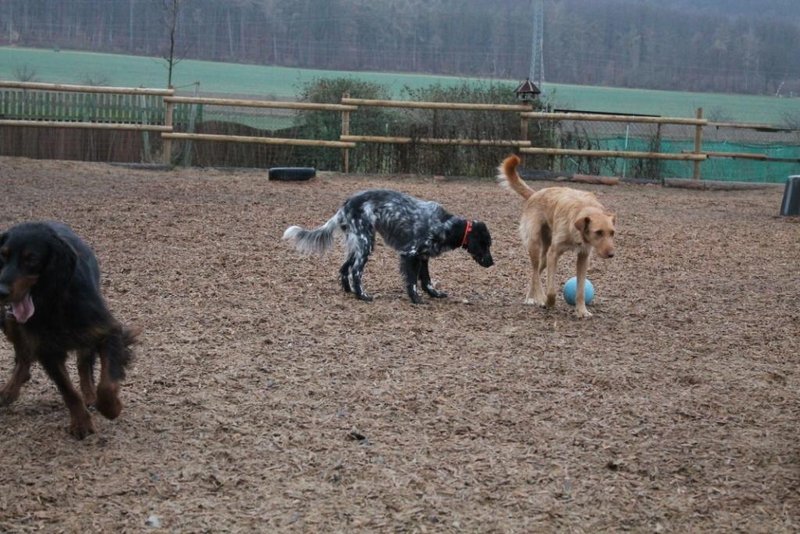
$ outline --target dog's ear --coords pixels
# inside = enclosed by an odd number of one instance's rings
[[[587,217],[578,218],[574,224],[577,230],[583,235],[589,230],[591,221],[591,217],[585,216]]]
[[[43,273],[49,283],[61,288],[68,287],[74,275],[78,259],[78,255],[74,248],[65,240],[54,231],[50,235],[48,242],[49,249],[48,254],[48,260]]]
[[[491,243],[491,236],[487,226],[484,222],[478,221],[474,221],[473,226],[473,231],[476,235],[481,236],[482,239]]]

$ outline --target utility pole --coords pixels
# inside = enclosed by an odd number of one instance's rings
[[[532,0],[532,33],[531,58],[529,78],[537,87],[541,88],[544,81],[543,48],[544,32],[544,0]]]

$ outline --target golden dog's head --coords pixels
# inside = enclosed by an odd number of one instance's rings
[[[574,223],[576,228],[580,232],[585,243],[591,246],[601,258],[612,258],[615,253],[615,246],[614,242],[616,215],[611,213],[598,210],[587,214],[583,214]]]

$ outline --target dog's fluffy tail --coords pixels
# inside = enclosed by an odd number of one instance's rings
[[[340,224],[342,215],[342,211],[340,210],[324,224],[316,229],[311,230],[305,229],[299,226],[292,226],[286,229],[283,235],[283,240],[290,241],[298,251],[305,254],[314,254],[321,255],[333,246],[335,232],[340,229]]]
[[[498,168],[497,180],[500,185],[511,189],[526,199],[527,199],[536,192],[526,184],[518,174],[516,169],[520,162],[519,156],[511,155],[506,158]]]

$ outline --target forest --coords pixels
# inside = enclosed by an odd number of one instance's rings
[[[88,50],[166,57],[173,27],[176,57],[219,61],[339,70],[413,72],[519,80],[528,76],[531,57],[532,9],[530,0],[92,0],[3,0],[0,4],[0,45]],[[721,0],[658,2],[651,0],[544,0],[544,78],[549,82],[675,90],[784,95],[800,94],[800,2],[783,0]],[[174,26],[169,15],[177,7]]]

